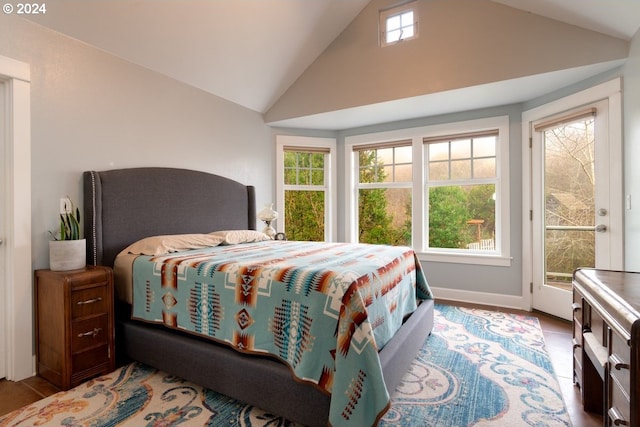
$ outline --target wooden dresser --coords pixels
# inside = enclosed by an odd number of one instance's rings
[[[640,273],[636,273],[591,269],[579,269],[574,272],[573,283],[573,330],[574,344],[573,349],[574,382],[580,387],[584,410],[603,414],[604,426],[640,426]]]
[[[88,266],[83,269],[67,271],[38,270],[35,272],[36,340],[37,374],[64,390],[75,386],[92,377],[113,371],[115,367],[114,335],[113,276],[111,268],[99,266]]]

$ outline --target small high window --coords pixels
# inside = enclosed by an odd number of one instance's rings
[[[410,2],[380,12],[381,45],[385,46],[412,39],[417,37],[418,33],[418,16],[415,2]]]

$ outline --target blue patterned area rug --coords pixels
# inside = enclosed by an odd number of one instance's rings
[[[482,310],[436,305],[435,328],[392,397],[392,406],[379,424],[385,427],[394,426],[571,426],[570,420],[544,342],[537,318]],[[59,393],[1,417],[0,426],[34,426],[38,425],[83,426],[231,426],[256,427],[295,426],[286,420],[138,363],[134,363],[81,385],[69,391]]]

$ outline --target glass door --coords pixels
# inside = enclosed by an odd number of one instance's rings
[[[571,319],[572,275],[576,268],[585,267],[610,268],[607,255],[610,250],[609,225],[609,152],[607,144],[607,102],[603,101],[588,107],[563,113],[557,116],[535,123],[532,141],[533,160],[532,171],[533,203],[533,308],[567,319]]]

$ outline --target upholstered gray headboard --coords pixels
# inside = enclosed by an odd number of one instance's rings
[[[246,229],[256,229],[255,189],[230,179],[209,173],[184,169],[152,167],[101,171],[87,171],[83,173],[84,203],[84,235],[87,240],[87,264],[112,266],[118,253],[132,243],[145,237],[170,234],[205,233],[217,230]]]

